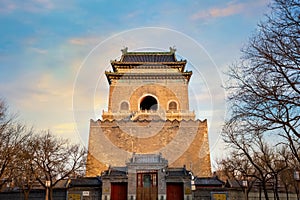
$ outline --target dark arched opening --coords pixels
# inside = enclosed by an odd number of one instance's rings
[[[140,106],[140,110],[156,110],[158,109],[158,105],[157,101],[154,97],[150,96],[148,96],[144,97],[141,101]]]

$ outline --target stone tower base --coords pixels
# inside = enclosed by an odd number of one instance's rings
[[[102,121],[100,120],[96,121],[90,120],[89,147],[89,151],[87,165],[86,176],[94,176],[99,175],[110,166],[122,166],[131,157],[133,152],[140,154],[156,154],[161,153],[169,162],[169,167],[181,167],[186,166],[187,169],[192,171],[196,176],[211,176],[210,155],[208,140],[207,121],[193,120],[172,121],[168,120],[146,120],[130,121],[124,120]]]

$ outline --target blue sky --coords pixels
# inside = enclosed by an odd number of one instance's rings
[[[192,81],[196,84],[191,90],[191,107],[196,110],[197,118],[203,119],[207,118],[212,125],[210,129],[210,140],[213,160],[222,150],[222,146],[218,138],[220,129],[226,110],[224,103],[225,96],[221,90],[221,85],[227,78],[221,73],[225,71],[229,65],[239,59],[241,48],[255,31],[256,25],[267,11],[268,0],[235,0],[229,1],[223,0],[201,1],[107,1],[102,0],[86,1],[32,0],[0,0],[0,22],[2,26],[0,32],[0,96],[6,100],[12,111],[19,113],[20,120],[37,129],[49,129],[59,135],[87,144],[89,119],[96,119],[101,117],[102,110],[106,110],[107,94],[107,83],[102,73],[106,70],[110,70],[109,61],[121,55],[120,49],[127,45],[130,50],[150,47],[168,50],[170,46],[176,46],[178,55],[193,62],[189,68],[195,72]],[[179,43],[185,40],[199,46],[187,50]],[[202,78],[195,78],[196,72]],[[168,33],[171,37],[161,36]],[[89,98],[84,98],[88,95],[93,95]],[[199,89],[199,85],[205,89]]]

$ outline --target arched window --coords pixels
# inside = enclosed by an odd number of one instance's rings
[[[168,108],[169,106],[169,110],[177,110],[177,103],[174,101],[172,101],[170,102]]]
[[[157,110],[158,108],[158,103],[156,99],[154,97],[150,96],[146,96],[141,100],[140,105],[140,110]]]
[[[124,101],[125,102],[122,102],[120,106],[120,110],[127,111],[125,110],[129,110],[129,106],[128,103]]]

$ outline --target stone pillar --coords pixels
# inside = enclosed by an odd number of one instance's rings
[[[165,167],[159,170],[158,171],[158,199],[161,200],[163,199],[164,200],[166,199],[166,169]]]
[[[110,200],[111,186],[110,179],[102,179],[102,200]]]
[[[136,187],[137,187],[136,183],[137,173],[136,175],[136,170],[132,169],[128,169],[128,200],[135,200],[136,198]]]

